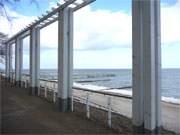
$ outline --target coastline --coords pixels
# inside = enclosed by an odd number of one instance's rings
[[[176,133],[180,133],[180,104],[176,103],[168,102],[165,101],[167,100],[162,100],[162,124],[165,129],[176,132]],[[123,95],[122,92],[115,93],[115,94],[119,94],[123,96],[121,97],[112,97],[111,100],[112,110],[116,113],[118,113],[126,117],[131,118],[132,118],[132,97],[130,98],[129,99],[130,93],[131,92],[125,89],[121,91],[126,92],[127,93]],[[87,92],[90,93],[90,105],[95,107],[99,107],[101,106],[103,107],[107,107],[107,100],[108,96],[101,94],[93,93],[94,91],[97,91],[97,87],[96,90],[92,90],[92,92]],[[79,100],[86,99],[87,91],[78,90],[74,90],[74,95],[77,99],[79,96]],[[114,93],[114,91],[115,90],[101,90],[104,89],[102,86],[100,91],[103,91],[109,93]],[[85,88],[89,87],[86,84]],[[97,105],[96,105],[92,103],[96,103]],[[93,87],[95,87],[94,85]],[[122,90],[118,90],[120,91]],[[89,88],[90,90],[90,87]]]
[[[108,96],[106,96],[107,93],[111,93],[113,95],[118,95],[120,96],[113,97],[111,102],[112,111],[116,113],[118,113],[126,117],[131,118],[132,116],[132,94],[131,90],[125,89],[118,90],[116,89],[110,89],[109,91],[107,87],[103,87],[92,85],[85,85],[74,83],[73,86],[73,90],[74,89],[74,87],[80,88],[79,90],[74,90],[73,91],[74,99],[77,99],[82,100],[82,102],[86,99],[87,93],[91,93],[90,96],[90,105],[95,107],[99,107],[100,109],[100,106],[105,107],[107,107],[107,100]],[[180,133],[180,104],[177,103],[170,100],[172,102],[167,101],[166,98],[162,99],[162,125],[165,129],[176,132],[176,133]],[[40,81],[40,85],[42,86],[46,86],[51,90],[57,92],[57,81],[55,80],[51,81],[43,79]],[[104,93],[106,94],[99,94],[95,92],[99,92],[99,91]],[[88,89],[88,91],[80,90],[82,88],[83,89]]]
[[[109,89],[108,87],[98,86],[88,84],[84,85],[77,83],[75,83],[72,85],[78,88],[83,88],[94,91],[100,91],[108,93],[115,94],[121,96],[125,98],[132,98],[132,88],[115,89]],[[172,97],[166,97],[162,96],[161,101],[162,99],[162,102],[170,103],[178,105],[180,105],[180,99],[179,99]]]
[[[79,90],[73,90],[74,99],[78,99],[82,101],[84,103],[87,95],[87,92],[90,93],[90,104],[92,107],[101,108],[101,106],[105,108],[107,108],[107,100],[108,98],[107,93],[111,93],[111,94],[115,95],[112,99],[111,97],[111,102],[112,112],[116,113],[131,119],[132,115],[132,92],[131,92],[127,89],[118,90],[118,92],[112,89],[108,91],[106,87],[102,87],[91,85],[83,85],[74,83],[74,86],[81,88],[88,88],[89,91]],[[162,101],[162,125],[165,129],[178,133],[180,133],[180,104],[173,103],[164,101]],[[44,79],[40,79],[40,86],[44,88],[45,86],[48,87],[48,90],[53,92],[53,91],[57,92],[57,81],[48,80]],[[104,93],[106,94],[99,94],[94,92],[99,91],[100,91]],[[23,79],[28,80],[28,76]],[[44,91],[42,94],[43,98],[44,96]]]

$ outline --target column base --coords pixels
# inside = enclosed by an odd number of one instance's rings
[[[21,81],[15,81],[15,85],[19,87],[21,87]]]
[[[21,81],[20,87],[26,88],[25,87],[24,81]]]
[[[34,96],[38,96],[38,89],[40,88],[36,87],[30,87],[29,90],[29,94]]]
[[[8,82],[10,82],[10,77],[5,77],[5,80]]]
[[[162,127],[157,127],[153,130],[150,130],[144,129],[144,134],[153,135],[160,135],[161,133],[161,131]]]
[[[12,78],[10,78],[10,83],[14,85],[14,79]]]
[[[156,135],[161,134],[161,131],[162,127],[157,127],[153,130],[149,130],[144,128],[144,125],[140,125],[142,126],[133,126],[133,134],[143,134],[152,135]]]
[[[71,109],[72,103],[72,99],[70,98],[68,98],[68,111],[72,112],[70,111],[73,111]]]
[[[56,105],[57,103],[57,107],[60,112],[67,112],[71,111],[71,98],[63,99],[59,97],[57,100]]]
[[[133,134],[143,134],[144,132],[144,125],[138,126],[134,126],[133,124]]]

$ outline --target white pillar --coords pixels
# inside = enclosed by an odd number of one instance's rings
[[[160,2],[157,2],[161,0],[159,0],[154,3],[155,5],[155,13],[154,11],[155,17],[155,46],[155,73],[156,77],[155,75],[156,81],[156,97],[157,95],[156,102],[156,126],[159,127],[161,126],[161,27],[160,10]]]
[[[20,53],[19,57],[20,61],[20,67],[19,65],[20,69],[19,73],[20,75],[20,80],[22,84],[23,79],[22,79],[23,65],[23,37],[20,42]]]
[[[21,81],[21,77],[22,65],[22,39],[18,38],[16,39],[15,48],[15,79],[18,86],[20,86],[21,82],[19,81]]]
[[[6,77],[9,81],[10,77],[10,66],[9,68],[10,64],[9,65],[10,62],[10,56],[9,58],[10,54],[10,48],[9,50],[10,46],[9,44],[6,44]]]
[[[71,103],[72,85],[72,75],[73,65],[72,61],[73,57],[73,34],[72,36],[73,28],[73,17],[72,12],[69,8],[65,8],[59,12],[58,23],[58,103],[60,111],[66,111],[71,110]]]
[[[9,47],[9,73],[11,81],[13,78],[12,79],[13,71],[12,62],[13,56],[12,54],[13,52],[12,53],[13,49],[12,45],[14,44],[10,44]]]
[[[68,110],[72,110],[69,108],[72,108],[73,104],[72,103],[73,98],[72,100],[73,95],[71,94],[73,94],[72,90],[73,82],[73,23],[74,21],[73,12],[71,8],[69,8],[68,17],[68,28],[69,30],[68,35],[69,33],[68,38]]]
[[[34,95],[38,95],[39,83],[39,78],[40,62],[40,29],[38,28],[32,28],[30,32],[30,94]]]
[[[132,41],[133,47],[132,45],[133,51],[133,90],[133,101],[132,105],[133,117],[133,124],[136,126],[142,126],[144,121],[143,114],[143,46],[142,27],[142,15],[141,2],[139,1],[133,0],[132,3],[132,37],[133,35]]]
[[[143,1],[139,1],[133,0],[132,9],[133,21],[132,19],[133,25],[133,124],[136,126],[144,126],[145,129],[152,131],[157,128],[161,126],[161,113],[160,115],[161,107],[161,93],[160,82],[161,62],[160,29],[160,0],[153,1],[149,0]]]

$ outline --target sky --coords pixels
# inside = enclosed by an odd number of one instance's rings
[[[132,68],[132,31],[131,0],[113,0],[109,1],[101,0],[96,0],[94,3],[74,13],[74,68],[107,68],[113,69],[126,68]],[[180,0],[161,0],[161,38],[162,60],[162,68],[180,68],[180,61],[179,63],[180,55]],[[16,33],[39,16],[40,16],[52,7],[56,5],[57,0],[39,0],[38,4],[34,3],[30,4],[28,0],[22,0],[13,5],[6,4],[7,13],[11,16],[13,22],[9,23],[6,17],[0,16],[0,31],[8,34],[11,36]],[[51,25],[41,30],[41,51],[40,68],[57,68],[57,24],[56,22]],[[24,45],[23,48],[23,67],[28,69],[29,65],[29,36],[23,40]]]

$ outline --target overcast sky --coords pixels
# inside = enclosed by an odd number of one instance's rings
[[[74,13],[74,68],[132,68],[132,35],[131,4],[131,0],[98,0],[90,5]],[[161,36],[162,50],[162,68],[180,68],[180,0],[161,0]],[[47,10],[54,6],[57,0],[39,0],[39,8],[37,8],[36,4],[29,4],[28,0],[22,0],[13,7],[6,4],[7,12],[13,17],[12,24],[10,24],[5,17],[0,16],[0,31],[9,34],[10,36],[14,34],[24,27],[43,13]],[[41,30],[41,68],[57,68],[57,23],[55,23]],[[23,54],[24,65],[23,63],[24,68],[29,68],[29,58],[28,54],[29,46],[29,37],[24,40],[24,56]]]

